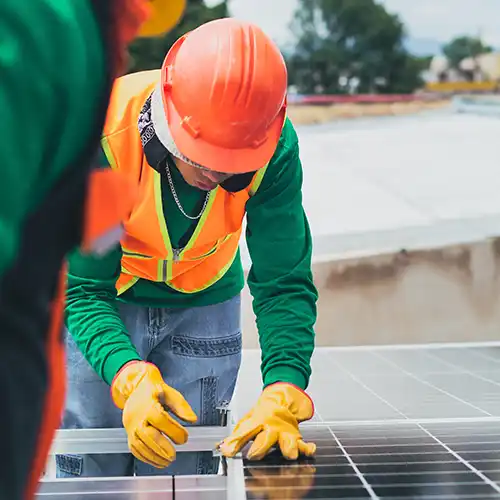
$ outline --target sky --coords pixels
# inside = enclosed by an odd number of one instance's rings
[[[411,37],[432,39],[445,43],[455,36],[462,34],[476,35],[480,32],[485,43],[500,47],[500,0],[379,0],[390,12],[398,14],[406,24]],[[289,37],[288,28],[289,23],[298,4],[297,0],[229,0],[229,5],[233,16],[238,18],[256,23],[274,39],[280,44],[286,44]],[[216,4],[218,0],[206,0],[207,4]]]

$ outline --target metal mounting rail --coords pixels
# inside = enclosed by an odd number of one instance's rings
[[[130,452],[126,433],[123,428],[107,428],[103,429],[58,429],[49,455],[76,454],[80,455],[91,454],[114,454]],[[216,444],[229,434],[229,424],[231,420],[231,413],[228,402],[225,402],[216,408],[219,412],[220,426],[186,426],[189,434],[188,441],[183,445],[176,445],[176,450],[183,452],[209,451],[215,449]]]
[[[64,454],[77,454],[81,455],[90,454],[107,454],[130,453],[128,445],[127,436],[124,429],[121,428],[117,429],[84,429],[58,430],[49,455]],[[228,433],[228,428],[216,426],[208,427],[188,427],[189,439],[184,445],[176,445],[176,449],[180,452],[189,452],[213,450],[218,442],[225,438]]]
[[[225,466],[223,472],[215,475],[173,476],[168,475],[143,477],[84,477],[68,479],[56,479],[48,477],[42,480],[36,498],[42,500],[74,500],[78,499],[93,500],[185,500],[221,500],[225,498],[229,500],[246,500],[242,455],[238,454],[234,459],[220,459]],[[123,428],[117,429],[88,429],[58,430],[50,453],[54,461],[54,455],[63,454],[104,454],[129,453],[126,434]],[[215,450],[216,444],[228,436],[236,423],[226,403],[219,408],[221,426],[188,426],[189,438],[185,445],[175,447],[178,452],[212,451],[215,456],[221,456]]]
[[[42,482],[37,498],[41,500],[65,500],[86,499],[111,500],[191,500],[195,498],[199,500],[222,500],[226,495],[228,478],[220,475],[211,475],[203,476],[162,476],[140,477],[95,478],[63,479]]]

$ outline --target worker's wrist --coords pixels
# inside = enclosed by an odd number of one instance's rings
[[[103,372],[103,378],[108,385],[111,385],[115,377],[122,368],[127,364],[133,361],[142,361],[141,357],[138,354],[135,350],[131,349],[132,350],[121,350],[108,356],[104,365]]]
[[[121,374],[126,371],[127,368],[132,365],[136,365],[138,363],[144,363],[143,361],[137,360],[133,360],[128,362],[119,369],[112,381],[111,386],[112,387],[114,386],[116,381],[120,378]]]
[[[303,372],[291,366],[280,365],[272,368],[264,375],[264,388],[272,384],[280,382],[290,383],[303,391],[307,388],[308,382],[307,378],[304,376]]]

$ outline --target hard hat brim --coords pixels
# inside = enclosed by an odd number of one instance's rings
[[[286,108],[284,107],[269,129],[266,138],[259,146],[252,148],[230,149],[216,146],[204,141],[202,137],[194,138],[182,125],[182,119],[172,102],[162,96],[168,124],[170,132],[175,143],[180,152],[192,161],[206,168],[217,172],[235,174],[253,172],[263,167],[270,161],[276,150],[281,134],[286,114]]]

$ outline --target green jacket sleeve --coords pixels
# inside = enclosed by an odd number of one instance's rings
[[[97,101],[102,89],[104,73],[99,70],[104,63],[102,41],[93,14],[87,2],[36,0],[0,0],[0,107],[2,114],[0,122],[0,160],[1,172],[0,195],[0,274],[4,273],[16,255],[20,232],[28,212],[34,210],[64,171],[72,165],[75,152],[86,142],[95,111],[90,103]]]
[[[26,215],[42,197],[37,181],[42,169],[53,180],[58,167],[53,163],[47,169],[46,152],[46,144],[53,139],[47,125],[57,120],[59,107],[58,98],[66,95],[58,96],[55,85],[60,81],[54,60],[50,56],[57,47],[55,37],[45,35],[45,41],[41,36],[47,20],[47,9],[28,4],[5,0],[0,3],[0,108],[3,116],[0,122],[0,157],[1,173],[0,196],[0,275],[9,267],[16,253],[19,242],[19,234]],[[34,23],[35,14],[42,17],[41,29]],[[29,9],[36,10],[32,15]]]
[[[5,70],[9,50],[8,46],[0,49],[0,65],[5,69],[0,71],[0,108],[2,112],[0,123],[1,144],[0,149],[0,162],[2,170],[2,179],[0,195],[0,274],[3,274],[10,265],[16,253],[19,242],[19,232],[31,203],[32,187],[36,181],[42,162],[46,137],[44,132],[45,126],[42,122],[43,112],[38,115],[32,113],[29,107],[39,100],[41,106],[47,105],[56,105],[55,96],[49,92],[35,81],[33,89],[24,89],[28,92],[18,105],[13,105],[17,99],[17,87],[15,81],[22,78],[21,68],[17,72],[13,69]],[[33,130],[28,139],[29,143],[27,148],[26,139],[20,132],[24,127],[26,118],[29,126],[38,126],[40,130]]]
[[[141,359],[132,343],[129,335],[120,317],[117,305],[115,283],[119,276],[121,257],[121,247],[118,246],[103,257],[97,257],[75,253],[70,257],[68,279],[66,313],[66,323],[68,330],[90,364],[109,385],[121,367],[129,361]]]
[[[248,278],[248,283],[252,296],[262,354],[261,368],[264,386],[280,381],[292,383],[304,389],[307,387],[311,373],[310,360],[314,347],[314,326],[316,319],[317,290],[314,286],[311,267],[312,239],[308,222],[302,203],[302,167],[299,156],[298,138],[291,122],[287,120],[276,152],[268,167],[261,184],[255,195],[247,203],[247,221],[246,240],[252,263]]]

